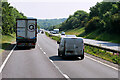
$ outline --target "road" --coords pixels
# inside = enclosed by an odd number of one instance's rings
[[[110,67],[104,65],[91,59],[87,57],[86,56],[84,60],[80,60],[79,58],[75,59],[68,58],[64,60],[60,57],[57,56],[57,48],[58,46],[55,41],[45,36],[45,34],[38,34],[38,39],[37,44],[35,49],[17,49],[16,47],[12,54],[2,72],[2,77],[5,78],[55,78],[59,79],[66,78],[80,78],[83,80],[86,80],[81,78],[85,78],[88,79],[93,78],[90,80],[95,80],[98,78],[102,78],[98,80],[114,80],[109,78],[119,78],[118,77],[118,71]],[[114,79],[116,80],[118,79]],[[106,79],[107,78],[109,79]]]
[[[120,44],[107,42],[105,41],[101,41],[88,39],[84,39],[84,41],[85,43],[94,45],[103,47],[104,48],[110,49],[118,51],[120,51]]]

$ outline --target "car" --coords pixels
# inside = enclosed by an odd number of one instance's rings
[[[59,44],[58,52],[58,56],[64,57],[63,58],[68,56],[75,57],[81,57],[81,59],[84,59],[84,46],[83,39],[79,37],[62,37],[60,42],[58,41],[57,40],[57,44]]]
[[[66,37],[76,37],[76,35],[66,35]]]
[[[53,30],[52,34],[56,34],[55,30],[54,32]]]
[[[65,35],[65,32],[61,32],[61,35]]]
[[[44,31],[42,29],[41,34],[44,34]]]

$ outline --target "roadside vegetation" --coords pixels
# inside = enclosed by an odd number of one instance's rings
[[[120,57],[119,53],[114,53],[110,52],[97,48],[85,45],[84,49],[85,47],[85,52],[95,56],[103,59],[114,63],[116,64],[120,64]]]
[[[7,35],[2,35],[2,37],[0,45],[2,45],[2,49],[1,47],[0,52],[1,53],[8,47],[10,47],[8,46],[12,44],[11,43],[15,42],[16,38],[16,34],[14,32],[13,34]]]
[[[47,32],[45,32],[46,36],[47,36],[54,40],[59,41],[60,41],[61,37],[60,39],[60,36],[54,36],[50,34]]]
[[[85,12],[86,11],[80,10],[76,11],[73,15],[70,15],[68,19],[63,22],[62,24],[54,26],[56,27],[54,28],[58,28],[61,30],[59,31],[64,31],[68,34],[72,34],[76,35],[80,37],[88,38],[97,40],[110,41],[108,42],[120,43],[120,38],[118,34],[120,34],[120,14],[119,16],[120,12],[120,2],[98,2],[100,3],[95,3],[97,4],[89,9],[90,11],[89,13]]]
[[[95,56],[103,59],[111,62],[115,64],[120,64],[120,57],[119,53],[114,53],[110,52],[97,48],[85,45],[84,47],[84,51],[87,53]],[[61,37],[60,39],[60,36],[53,36],[50,34],[46,32],[45,33],[46,35],[52,39],[58,41],[60,41]]]
[[[10,44],[11,46],[11,43],[15,41],[16,37],[15,38],[16,32],[16,19],[18,18],[22,18],[20,19],[24,18],[28,18],[25,16],[24,15],[24,14],[20,12],[15,8],[12,6],[10,6],[10,3],[6,2],[2,2],[2,7],[1,5],[2,13],[2,17],[1,15],[2,19],[2,24],[1,22],[2,26],[1,24],[2,28],[0,28],[1,35],[1,39],[0,37],[1,41],[0,45],[2,46],[2,49],[0,49],[0,53],[6,49]]]

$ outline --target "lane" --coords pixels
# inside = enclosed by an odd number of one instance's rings
[[[47,37],[43,34],[39,34],[39,38],[37,39],[39,39],[38,43],[42,49],[46,52],[49,57],[49,59],[53,61],[59,68],[63,73],[68,75],[71,78],[118,78],[118,71],[106,66],[94,61],[90,59],[85,57],[85,59],[84,60],[74,59],[68,59],[64,60],[61,58],[57,56],[57,48],[58,46],[55,41]]]
[[[2,72],[2,77],[5,78],[64,78],[64,77],[55,67],[43,53],[38,46],[37,44],[35,49],[23,49],[19,50],[16,48],[9,59],[7,63]]]
[[[120,44],[107,42],[105,41],[101,41],[88,39],[84,39],[84,42],[88,44],[99,46],[103,47],[104,48],[112,49],[113,50],[120,51]]]

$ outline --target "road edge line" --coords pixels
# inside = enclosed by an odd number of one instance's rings
[[[4,62],[3,63],[0,67],[0,73],[1,73],[8,60],[13,52],[14,48],[15,50],[16,45],[15,45],[8,55]]]
[[[90,57],[85,55],[85,57],[90,59],[94,61],[104,65],[113,69],[118,71],[119,69],[116,68],[107,64],[102,62]]]

